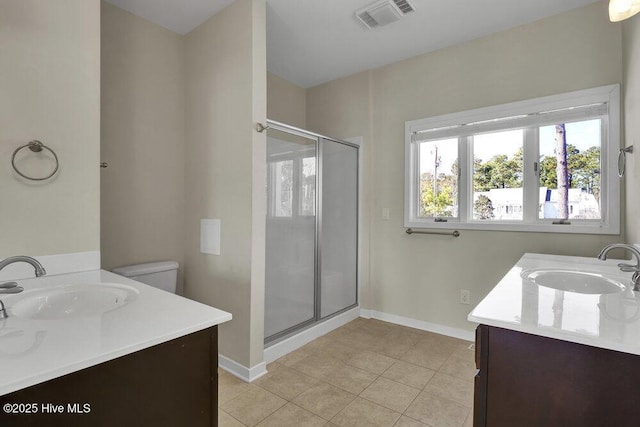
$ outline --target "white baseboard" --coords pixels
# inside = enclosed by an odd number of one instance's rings
[[[359,307],[354,308],[329,319],[323,322],[306,329],[295,335],[271,345],[264,349],[264,359],[266,363],[270,363],[278,358],[287,354],[349,322],[361,316]]]
[[[371,318],[412,328],[436,333],[472,342],[474,342],[475,338],[474,332],[410,318],[367,309],[355,308],[303,331],[282,341],[276,343],[264,349],[264,359],[265,363],[270,363],[279,358],[330,332],[338,327],[342,326],[358,317],[369,319]],[[243,379],[246,377],[227,369],[233,374]],[[221,358],[220,366],[223,367]]]
[[[266,364],[271,362],[288,353],[353,320],[360,316],[360,309],[357,307],[329,319],[319,324],[309,328],[293,336],[272,345],[264,350],[263,362],[251,368],[248,368],[221,354],[218,355],[218,363],[219,367],[246,382],[251,382],[261,377],[267,373]]]
[[[249,383],[261,377],[267,373],[265,361],[260,363],[251,368],[248,368],[223,355],[219,354],[218,357],[218,363],[219,367],[242,380]]]
[[[373,310],[361,310],[361,317],[370,318],[413,328],[423,330],[473,342],[475,341],[475,336],[474,332],[442,325],[424,321],[386,313]]]

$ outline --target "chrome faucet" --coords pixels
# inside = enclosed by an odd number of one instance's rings
[[[0,270],[11,264],[18,262],[24,262],[28,263],[34,267],[35,271],[35,276],[40,277],[46,275],[46,271],[42,265],[35,259],[31,257],[27,256],[13,256],[7,258],[0,262]]]
[[[634,256],[636,263],[635,265],[624,263],[620,263],[617,265],[621,271],[626,272],[633,272],[632,281],[633,286],[634,284],[634,291],[640,291],[640,251],[633,246],[632,245],[616,243],[617,244],[611,244],[602,249],[597,258],[601,260],[606,260],[608,252],[614,249],[624,249],[630,252]]]
[[[0,261],[0,270],[11,264],[18,262],[25,262],[33,266],[35,270],[35,276],[40,277],[46,275],[46,271],[42,265],[34,258],[27,256],[12,256]],[[15,282],[0,283],[0,295],[7,294],[15,294],[23,291],[24,289]],[[4,303],[0,299],[0,320],[8,317]]]

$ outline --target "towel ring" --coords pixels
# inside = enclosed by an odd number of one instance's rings
[[[617,165],[618,169],[618,175],[621,179],[624,176],[626,168],[626,154],[629,153],[633,153],[633,146],[627,146],[629,147],[619,149],[619,153]]]
[[[13,153],[11,161],[13,168],[18,174],[24,178],[35,181],[39,181],[46,180],[50,178],[55,175],[58,170],[59,166],[59,161],[57,156],[55,152],[50,148],[45,145],[40,141],[36,140],[33,140],[28,143],[24,145],[17,148]],[[17,153],[24,148],[28,148],[34,153],[40,152],[44,149],[48,150],[54,157],[55,161],[55,167],[53,171],[48,175],[44,177],[32,177],[25,174],[20,171],[17,167],[15,163],[15,158]]]

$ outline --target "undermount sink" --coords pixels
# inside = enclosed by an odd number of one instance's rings
[[[99,284],[88,284],[59,286],[48,289],[36,290],[30,293],[26,293],[8,309],[13,316],[40,320],[54,320],[95,316],[122,307],[136,299],[138,292],[135,288],[125,285],[105,283]]]
[[[577,271],[558,269],[536,269],[532,270],[526,270],[521,273],[522,278],[540,286],[565,291],[583,294],[612,294],[621,292],[625,290],[625,285],[618,281],[607,277],[599,273]]]

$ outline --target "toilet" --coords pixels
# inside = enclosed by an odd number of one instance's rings
[[[171,293],[176,293],[178,263],[174,261],[165,261],[161,262],[157,262],[131,265],[115,268],[111,272],[138,281],[156,288],[164,290]]]

